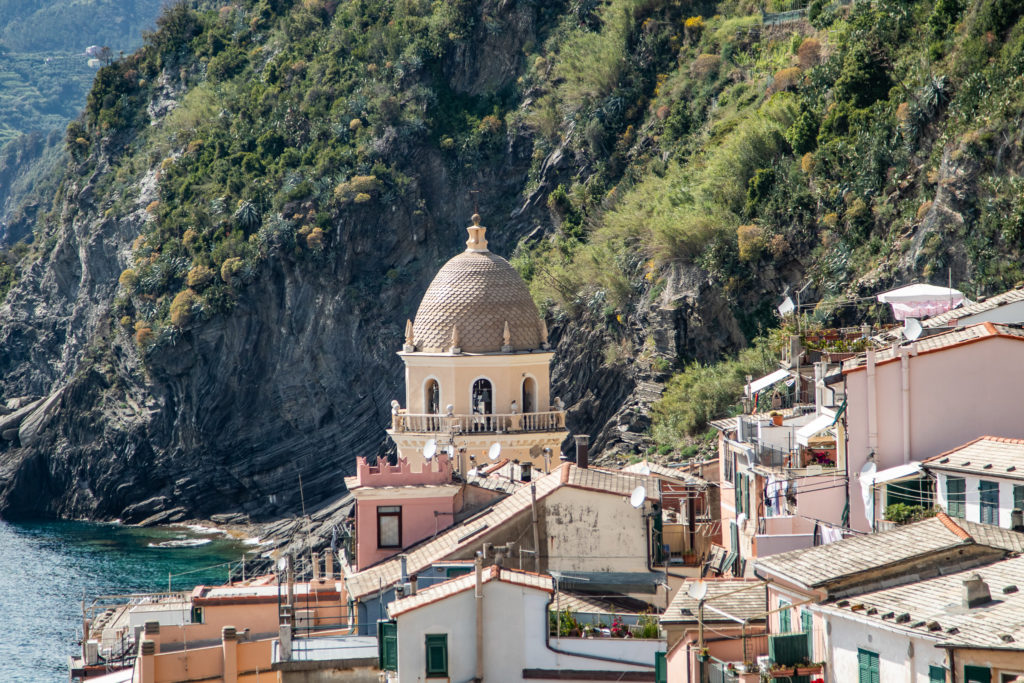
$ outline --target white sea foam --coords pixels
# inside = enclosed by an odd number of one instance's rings
[[[212,543],[212,539],[205,539],[188,538],[184,539],[171,540],[158,543],[149,543],[147,547],[162,548],[195,547]]]

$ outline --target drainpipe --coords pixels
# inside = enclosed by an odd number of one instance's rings
[[[530,487],[531,491],[531,517],[533,537],[534,559],[534,571],[540,574],[540,552],[539,529],[536,505],[536,487],[535,483],[531,483]]]
[[[482,553],[478,551],[475,558],[475,591],[476,613],[476,671],[474,681],[478,683],[483,681],[484,632],[483,613],[482,572]]]
[[[868,443],[869,451],[877,451],[878,444],[877,421],[876,378],[875,353],[873,349],[869,349],[866,353],[866,374],[867,388],[866,388],[868,407],[867,413],[868,423]]]
[[[910,416],[909,357],[909,350],[904,347],[901,351],[900,357],[901,363],[902,412],[903,452],[903,464],[910,463],[911,451]]]

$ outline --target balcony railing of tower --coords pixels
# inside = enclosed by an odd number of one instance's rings
[[[565,429],[565,410],[552,410],[541,412],[501,414],[456,414],[452,415],[430,414],[412,414],[399,409],[392,417],[392,429],[397,432],[429,433],[433,432],[480,433],[531,432],[559,431]]]

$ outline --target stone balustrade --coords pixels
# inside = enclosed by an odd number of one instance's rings
[[[429,414],[413,414],[400,410],[392,416],[392,430],[397,433],[496,433],[560,431],[565,429],[565,410],[554,410],[540,412],[505,414],[459,414],[451,415]]]

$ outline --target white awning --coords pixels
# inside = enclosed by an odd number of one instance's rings
[[[772,385],[789,377],[790,375],[789,371],[780,369],[752,382],[746,386],[746,394],[749,398],[754,394]]]
[[[835,420],[835,415],[822,414],[813,420],[797,430],[796,435],[797,443],[803,446],[807,446],[810,438],[825,430],[831,426]]]
[[[886,292],[877,295],[877,301],[891,305],[894,316],[897,320],[903,320],[909,317],[918,318],[944,313],[964,303],[965,299],[963,293],[955,289],[925,284],[914,284]]]
[[[906,479],[912,479],[921,476],[921,463],[916,461],[883,470],[877,472],[874,477],[874,484],[890,483]]]

